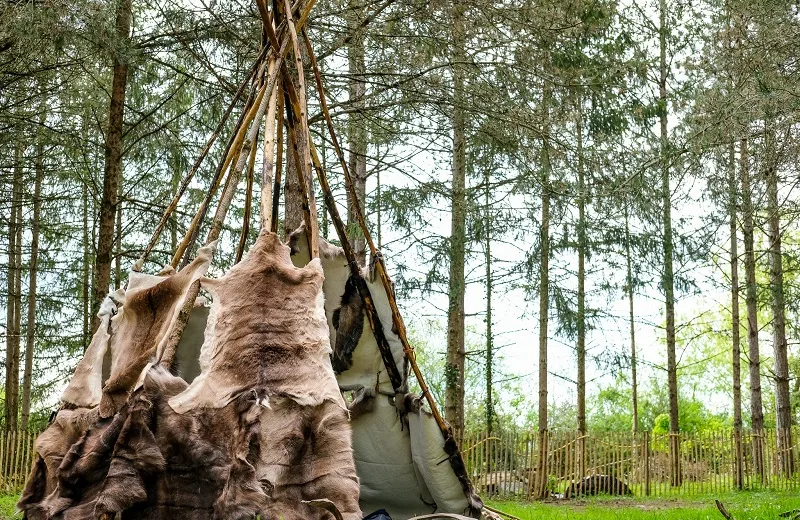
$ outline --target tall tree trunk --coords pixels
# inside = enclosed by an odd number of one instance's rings
[[[659,48],[660,52],[659,73],[660,132],[660,157],[663,229],[663,263],[662,288],[665,298],[668,385],[669,399],[670,451],[671,483],[675,486],[680,485],[679,450],[678,435],[679,428],[677,371],[675,337],[673,242],[671,211],[670,167],[667,119],[668,102],[667,91],[668,68],[666,56],[667,24],[667,9],[666,0],[660,0],[659,9]]]
[[[173,169],[171,183],[171,196],[173,197],[177,194],[181,177],[181,168],[180,153],[176,146],[176,148],[173,152]],[[169,225],[170,229],[170,251],[176,251],[178,243],[178,225],[177,206],[170,219]]]
[[[116,41],[118,45],[113,51],[112,84],[108,124],[105,143],[105,159],[102,197],[101,201],[99,229],[95,262],[92,331],[96,330],[99,322],[97,315],[99,307],[109,290],[112,255],[114,251],[115,215],[117,208],[117,197],[122,174],[122,161],[123,145],[122,141],[124,108],[128,75],[127,52],[129,46],[131,22],[131,0],[118,0],[116,11]]]
[[[765,156],[763,160],[766,166],[765,176],[767,187],[767,206],[769,233],[770,297],[773,322],[773,338],[777,441],[779,469],[784,476],[789,477],[793,471],[791,432],[792,421],[789,385],[788,350],[786,335],[785,303],[780,222],[780,209],[778,199],[778,183],[777,154],[774,130],[768,117],[765,129]]]
[[[90,294],[91,292],[90,282],[91,278],[90,242],[89,229],[89,218],[88,220],[90,202],[88,188],[88,182],[84,180],[82,188],[83,233],[82,238],[82,248],[83,252],[81,289],[82,293],[82,307],[83,325],[82,344],[84,353],[88,346],[91,335],[90,325],[92,321],[91,316]]]
[[[632,268],[632,261],[628,205],[626,201],[624,208],[625,226],[626,272],[626,284],[629,307],[629,322],[631,361],[632,395],[632,425],[634,433],[638,433],[640,425],[639,419],[638,400],[637,367],[637,356],[635,334],[634,298]]]
[[[492,323],[492,266],[491,245],[492,233],[491,229],[490,182],[490,174],[487,168],[484,179],[485,185],[484,224],[484,238],[486,297],[486,350],[485,354],[486,374],[486,395],[485,408],[487,433],[491,436],[493,430],[494,420],[493,377],[493,357],[494,353]]]
[[[33,201],[33,212],[31,228],[32,234],[29,273],[29,287],[27,307],[25,364],[24,363],[21,430],[28,430],[31,404],[32,370],[35,346],[36,332],[37,282],[41,200],[41,187],[44,174],[44,147],[41,142],[36,146],[35,175]]]
[[[577,232],[578,266],[577,309],[577,429],[582,434],[586,431],[586,410],[585,393],[586,389],[585,344],[586,327],[585,318],[585,262],[587,245],[586,236],[585,193],[585,186],[583,152],[583,142],[582,101],[579,100],[576,125],[577,135],[577,165],[578,187],[578,206],[579,218]]]
[[[6,356],[4,420],[6,431],[16,430],[18,425],[19,399],[19,361],[21,297],[18,283],[20,279],[21,267],[18,253],[21,249],[21,218],[22,192],[23,158],[23,144],[17,143],[15,151],[14,170],[12,184],[11,205],[9,219],[8,277],[7,281],[8,285],[6,339]]]
[[[124,181],[124,173],[120,171],[120,177],[119,188],[117,196],[116,223],[116,229],[114,243],[115,243],[114,262],[114,286],[115,290],[121,288],[122,274],[121,260],[122,256],[122,216],[123,212],[122,193],[123,195],[122,188]]]
[[[765,474],[762,433],[764,426],[763,404],[761,388],[760,355],[758,336],[758,311],[755,256],[754,247],[754,213],[750,181],[748,139],[740,139],[740,176],[742,208],[742,226],[745,260],[745,280],[746,284],[745,299],[747,311],[748,333],[749,381],[750,390],[751,426],[754,433],[752,445],[753,453],[753,464],[755,473],[763,478]]]
[[[368,144],[366,122],[364,115],[366,86],[364,81],[366,69],[365,61],[364,30],[359,26],[364,14],[365,3],[361,0],[350,0],[348,12],[348,33],[352,40],[348,43],[349,99],[352,110],[348,120],[349,166],[357,200],[352,200],[348,191],[348,233],[360,264],[365,266],[366,254],[365,239],[359,226],[356,214],[356,206],[364,213],[366,194],[367,162],[366,158]]]
[[[736,488],[741,489],[743,485],[742,419],[741,388],[740,319],[739,298],[738,249],[737,224],[737,188],[735,154],[735,146],[732,141],[729,146],[729,176],[728,180],[729,188],[729,211],[731,239],[730,248],[731,282],[731,293],[732,367],[732,374],[734,421],[735,465],[734,481]]]
[[[464,73],[462,65],[464,58],[465,32],[464,7],[463,0],[453,0],[451,33],[453,45],[453,108],[451,121],[453,136],[452,163],[452,184],[449,291],[447,349],[445,407],[447,419],[459,434],[464,431],[464,377],[465,355],[464,317],[465,281],[466,207],[465,192],[466,154],[466,120],[464,106]]]
[[[382,200],[381,193],[382,187],[380,173],[380,168],[376,168],[376,218],[377,240],[377,246],[380,251],[382,247],[382,236],[381,213],[381,208]]]
[[[91,335],[90,326],[92,322],[90,313],[91,309],[91,264],[90,248],[95,241],[90,240],[89,218],[91,201],[89,200],[88,179],[81,179],[82,185],[82,260],[81,264],[82,268],[81,289],[82,319],[83,318],[81,343],[84,353],[88,346]],[[88,111],[83,113],[82,122],[82,133],[84,142],[89,142],[89,117]],[[87,169],[84,173],[87,177],[91,175],[91,170]],[[87,165],[89,152],[87,150]]]
[[[549,227],[550,223],[550,150],[549,133],[550,129],[549,112],[552,93],[549,81],[545,80],[543,87],[543,97],[542,101],[543,121],[541,192],[540,255],[539,312],[539,350],[538,383],[539,389],[538,418],[539,442],[537,472],[537,497],[542,498],[548,495],[547,483],[548,475],[546,469],[547,464],[548,418],[548,329],[549,307],[549,267],[550,245]]]

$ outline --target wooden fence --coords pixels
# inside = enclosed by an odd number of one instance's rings
[[[33,446],[37,433],[25,431],[0,431],[0,489],[5,493],[18,492],[24,485],[25,481],[29,474],[32,466],[34,450]]]
[[[800,448],[796,444],[800,437],[800,430],[779,432],[768,430],[757,433],[744,431],[738,439],[733,430],[724,431],[657,435],[649,433],[617,433],[537,432],[490,434],[483,432],[468,433],[462,437],[462,453],[468,470],[480,495],[510,498],[531,498],[564,495],[592,494],[596,491],[643,496],[695,495],[740,489],[800,489]]]
[[[800,428],[789,431],[766,430],[759,433],[744,431],[739,440],[732,430],[709,432],[654,435],[648,432],[636,434],[629,433],[525,432],[498,433],[470,432],[462,437],[462,455],[477,490],[481,495],[509,498],[533,498],[560,494],[571,495],[590,490],[588,484],[603,491],[619,494],[626,492],[641,496],[697,495],[738,489],[800,489]],[[0,432],[0,489],[6,493],[20,491],[29,473],[33,460],[33,445],[37,433],[23,431]],[[677,447],[677,454],[670,450],[670,444]]]

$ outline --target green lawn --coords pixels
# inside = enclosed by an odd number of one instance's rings
[[[22,519],[22,514],[14,515],[16,508],[16,503],[19,498],[19,495],[0,495],[0,520]]]
[[[735,520],[779,520],[779,513],[800,508],[800,495],[796,492],[739,492],[704,497],[657,499],[625,498],[601,498],[541,503],[499,502],[489,501],[487,505],[526,520],[724,520],[714,504],[714,498],[720,499]]]
[[[694,497],[688,500],[676,499],[666,499],[602,498],[540,503],[500,502],[489,501],[488,505],[514,515],[524,520],[724,520],[714,504],[714,498],[719,498],[736,520],[779,520],[779,513],[800,508],[800,494],[785,492],[743,492],[704,497]],[[14,516],[15,506],[18,496],[0,495],[0,520],[18,520],[22,515]]]

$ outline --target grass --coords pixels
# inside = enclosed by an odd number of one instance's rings
[[[16,504],[19,498],[19,495],[0,495],[0,520],[15,520],[23,518],[21,514],[15,515],[16,508]]]
[[[796,492],[740,492],[694,497],[688,499],[670,498],[653,499],[605,497],[600,498],[538,503],[530,503],[499,501],[488,501],[488,505],[518,517],[524,520],[723,520],[714,503],[715,498],[719,498],[736,520],[779,520],[779,513],[800,508],[800,495]],[[0,520],[20,520],[22,515],[14,515],[18,495],[0,495]]]
[[[739,492],[686,498],[648,499],[611,497],[538,503],[528,503],[495,501],[488,501],[488,505],[518,517],[524,520],[696,520],[724,520],[715,505],[714,499],[718,498],[725,506],[735,520],[779,520],[779,513],[800,508],[800,495],[796,492]]]

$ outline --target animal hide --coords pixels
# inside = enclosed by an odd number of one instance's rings
[[[213,299],[200,358],[201,373],[183,393],[169,400],[175,412],[182,413],[197,407],[221,408],[242,392],[255,389],[261,398],[268,400],[275,396],[288,397],[305,406],[317,406],[328,400],[345,408],[329,359],[331,353],[328,326],[324,312],[322,286],[324,276],[319,260],[313,261],[303,268],[297,268],[292,263],[287,249],[274,233],[262,233],[246,257],[220,279],[202,279],[202,287],[210,293]]]
[[[100,416],[111,417],[127,397],[127,392],[134,386],[148,362],[162,350],[174,326],[191,284],[205,274],[216,246],[215,242],[200,249],[195,259],[177,274],[169,272],[163,277],[134,277],[129,284],[123,304],[116,316],[111,319],[112,339],[109,345],[111,352],[111,365],[110,376],[103,389],[103,395],[100,405]],[[160,279],[154,284],[152,278]]]
[[[352,357],[363,332],[365,317],[364,305],[352,276],[348,278],[339,306],[332,314],[332,324],[336,332],[335,344],[332,357],[332,365],[335,373],[339,374],[349,369],[352,365]]]
[[[122,520],[250,520],[257,516],[264,520],[331,520],[334,515],[305,503],[329,499],[347,520],[360,520],[359,485],[353,461],[348,416],[329,361],[330,343],[321,290],[323,275],[318,262],[300,270],[291,264],[288,251],[273,234],[263,233],[244,260],[219,280],[203,279],[202,284],[214,297],[201,354],[201,373],[190,385],[153,362],[165,334],[150,334],[125,344],[120,342],[112,353],[112,379],[129,384],[123,400],[112,399],[114,414],[103,418],[99,407],[62,409],[36,443],[37,459],[19,505],[29,520],[72,520],[120,515]],[[130,298],[138,292],[130,289],[119,315],[136,316],[132,309],[150,308],[153,316],[169,316],[186,298],[179,272],[138,293],[150,292],[149,307]],[[144,320],[138,319],[126,328],[111,326],[112,333],[121,330],[136,331]],[[133,375],[143,359],[147,368],[141,377]],[[121,348],[133,348],[120,361]]]

